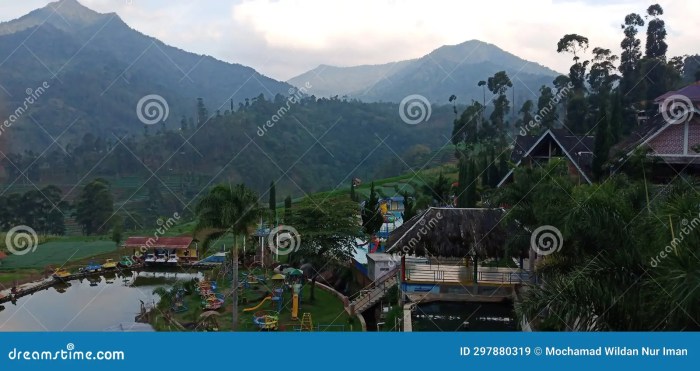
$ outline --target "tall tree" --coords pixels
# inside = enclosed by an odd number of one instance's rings
[[[664,14],[662,8],[659,4],[655,4],[648,7],[647,12],[648,16],[652,18],[648,23],[646,34],[645,57],[651,59],[657,58],[665,60],[668,47],[667,43],[665,41],[667,34],[664,21],[659,17]]]
[[[233,271],[232,294],[232,328],[235,332],[238,327],[238,269],[239,261],[238,244],[239,236],[245,236],[249,227],[255,223],[258,211],[258,198],[254,191],[241,184],[233,186],[227,185],[218,185],[212,188],[199,202],[196,208],[196,212],[198,216],[198,222],[195,228],[195,234],[205,229],[213,229],[214,231],[208,238],[221,236],[231,233],[234,239],[234,245],[231,250]]]
[[[358,211],[357,204],[346,197],[336,198],[307,198],[296,204],[291,214],[291,223],[299,233],[301,241],[299,249],[294,253],[294,258],[300,258],[305,263],[301,267],[311,280],[310,301],[314,302],[316,281],[322,271],[346,266],[347,261],[351,259],[356,243],[356,238],[360,237],[361,231],[357,224]]]
[[[109,188],[109,184],[105,179],[98,178],[89,183],[83,188],[76,201],[74,216],[76,220],[82,227],[84,234],[89,235],[102,233],[110,228],[110,219],[113,214],[113,197]]]
[[[371,184],[369,199],[364,204],[361,215],[362,221],[362,226],[365,233],[369,236],[376,234],[380,230],[383,223],[383,216],[381,215],[381,211],[379,207],[379,199],[375,190],[374,181]]]
[[[603,166],[607,161],[609,152],[612,142],[612,135],[610,129],[610,121],[607,109],[607,101],[602,99],[597,115],[596,122],[597,122],[595,138],[594,156],[592,166],[592,170],[595,178],[600,180],[604,174]]]
[[[477,188],[479,181],[479,170],[477,169],[476,162],[472,159],[469,163],[469,185],[467,188],[467,203],[466,207],[475,207],[479,199],[479,194]]]
[[[555,99],[555,96],[551,87],[542,85],[539,91],[540,95],[537,102],[537,107],[538,111],[535,118],[539,124],[535,126],[544,129],[550,129],[555,127],[558,119],[557,106],[559,99]],[[530,134],[537,134],[540,130]],[[531,127],[529,132],[533,131]],[[529,122],[525,123],[529,125]]]
[[[470,180],[469,167],[468,160],[466,156],[462,156],[459,162],[459,169],[457,186],[455,192],[456,201],[456,206],[462,208],[467,207],[467,188],[469,185]]]
[[[483,107],[479,102],[473,101],[471,103],[454,123],[452,135],[452,143],[456,145],[463,144],[467,146],[471,146],[487,135],[480,135],[480,123],[483,112]]]
[[[534,107],[534,103],[530,100],[526,100],[521,107],[518,113],[521,115],[517,125],[516,126],[526,129],[530,123],[534,123],[534,117],[532,113]]]
[[[510,109],[510,103],[507,97],[506,90],[514,85],[505,71],[500,71],[487,79],[487,88],[497,97],[494,101],[494,109],[490,116],[491,125],[493,125],[499,134],[504,132],[506,126],[505,115]]]
[[[198,128],[205,123],[208,119],[208,111],[204,103],[203,98],[197,98],[197,105],[196,109],[197,113],[197,126]]]
[[[423,194],[430,197],[433,203],[439,206],[449,205],[449,194],[451,185],[449,181],[442,172],[438,176],[438,177],[428,180],[421,186],[421,190]]]
[[[350,195],[350,199],[353,201],[357,201],[356,191],[355,186],[355,182],[351,182]]]
[[[567,34],[558,41],[557,48],[557,53],[569,52],[573,55],[573,64],[570,68],[569,75],[569,79],[573,87],[573,94],[569,99],[567,105],[567,126],[576,133],[582,134],[587,131],[586,123],[588,110],[587,101],[585,97],[586,90],[585,79],[586,71],[589,61],[580,62],[580,54],[589,48],[589,43],[588,38],[577,34]]]
[[[622,28],[625,36],[620,45],[622,49],[619,68],[622,77],[620,85],[623,95],[627,96],[628,94],[636,92],[635,86],[639,76],[639,66],[642,55],[641,48],[641,40],[637,38],[638,28],[644,26],[645,22],[639,14],[633,13],[629,13],[625,18]],[[636,95],[628,101],[635,102],[639,96]]]
[[[277,207],[276,194],[275,182],[271,182],[269,188],[269,208],[271,212],[271,215],[272,221],[276,220],[276,211]]]
[[[404,190],[401,194],[404,200],[404,210],[402,214],[402,220],[405,222],[417,215],[417,211],[415,201],[415,195],[409,193],[408,191]]]

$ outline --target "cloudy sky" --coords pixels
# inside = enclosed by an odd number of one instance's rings
[[[253,67],[262,73],[277,79],[285,80],[322,64],[345,66],[364,64],[376,64],[419,57],[442,45],[477,39],[494,44],[523,58],[540,63],[559,71],[568,71],[570,56],[556,54],[556,42],[565,33],[576,33],[589,37],[592,46],[611,48],[618,54],[622,33],[620,26],[625,15],[631,12],[644,13],[650,2],[631,0],[490,0],[484,1],[446,0],[124,0],[79,0],[83,5],[102,13],[115,12],[133,28],[182,49]],[[700,12],[700,1],[684,0],[661,0],[660,4],[664,9],[668,32],[669,56],[700,52],[696,17]],[[0,0],[0,22],[17,18],[36,8],[45,6],[50,0]]]

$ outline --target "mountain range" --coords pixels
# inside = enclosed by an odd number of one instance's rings
[[[302,86],[307,83],[314,87],[313,93],[318,96],[344,96],[370,102],[378,101],[399,102],[408,95],[415,94],[423,95],[432,102],[445,105],[452,94],[456,95],[461,103],[467,103],[472,99],[482,101],[484,92],[477,84],[498,72],[505,70],[513,82],[517,105],[527,99],[535,99],[541,85],[551,85],[554,78],[560,73],[533,62],[527,61],[503,50],[494,45],[476,40],[471,40],[460,44],[443,46],[420,58],[377,65],[342,67],[323,65],[293,78],[288,81],[291,85]]]
[[[181,116],[196,117],[196,99],[202,97],[212,115],[217,110],[237,108],[238,103],[261,94],[271,99],[276,94],[288,95],[293,86],[262,75],[250,67],[224,62],[207,56],[186,52],[132,29],[114,13],[100,14],[85,7],[75,0],[61,0],[31,12],[21,18],[0,24],[0,117],[9,117],[17,107],[23,106],[26,97],[24,92],[40,86],[45,82],[50,86],[42,97],[36,100],[8,131],[13,131],[13,143],[3,143],[12,150],[31,148],[46,148],[56,139],[63,144],[79,139],[85,132],[106,137],[128,133],[141,133],[144,129],[136,114],[136,107],[142,97],[153,94],[162,96],[169,105],[169,119],[164,123],[171,128],[179,128]]]
[[[185,174],[250,182],[258,189],[264,189],[272,178],[292,178],[284,188],[291,191],[323,189],[343,183],[346,176],[395,176],[413,163],[408,159],[446,150],[455,115],[450,107],[433,107],[429,122],[417,126],[402,121],[398,102],[408,95],[419,94],[445,106],[450,95],[457,94],[459,105],[482,97],[483,91],[476,83],[503,69],[513,78],[516,102],[533,98],[539,86],[551,83],[557,72],[506,52],[493,45],[475,40],[452,46],[443,46],[421,58],[372,66],[339,67],[321,66],[286,82],[269,78],[248,67],[184,51],[132,29],[114,13],[102,14],[88,9],[75,0],[61,0],[0,25],[0,157],[0,175],[21,181],[26,175],[35,182],[83,182],[86,173],[120,179],[129,176],[149,176],[152,170],[159,176]],[[168,119],[157,125],[146,125],[136,112],[140,101],[148,95],[160,95],[168,105]],[[309,87],[306,99],[289,100],[299,94],[295,87]],[[272,136],[259,131],[272,121],[276,122]],[[199,131],[198,117],[215,117]],[[208,112],[199,111],[197,100],[201,97]],[[295,168],[293,175],[280,170]]]

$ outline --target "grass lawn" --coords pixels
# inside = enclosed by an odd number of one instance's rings
[[[499,260],[494,259],[482,264],[480,264],[481,266],[490,267],[495,267],[514,268],[518,268],[518,266],[513,260],[511,257],[504,257],[500,259],[497,259]]]
[[[69,238],[49,241],[38,245],[36,251],[28,253],[24,255],[9,255],[0,267],[0,271],[22,268],[29,268],[42,269],[48,265],[62,265],[67,262],[115,251],[117,248],[113,241],[105,240],[84,240]]]
[[[350,317],[344,310],[344,306],[340,299],[318,287],[315,290],[315,300],[312,304],[307,301],[310,296],[310,284],[306,284],[302,291],[302,301],[299,313],[299,319],[305,313],[311,313],[314,328],[316,332],[318,324],[322,326],[319,331],[361,331],[361,326],[358,321],[353,318],[352,327],[349,321]],[[272,311],[277,309],[267,302],[257,310],[250,312],[243,312],[244,308],[254,307],[259,304],[259,299],[265,295],[267,287],[263,285],[251,285],[251,288],[241,290],[241,301],[239,305],[239,331],[260,331],[253,323],[253,314],[258,311]],[[195,321],[203,311],[200,304],[201,300],[199,294],[186,295],[185,302],[189,309],[187,312],[173,315],[175,319],[182,324]],[[291,321],[291,294],[286,292],[284,298],[284,305],[279,317],[280,331],[294,331],[300,324],[300,320]],[[222,314],[216,318],[221,331],[230,331],[232,322],[232,311],[231,298],[227,295],[225,308],[218,311]],[[168,331],[172,330],[159,314],[156,318],[154,326],[158,331]],[[224,283],[224,287],[220,287],[218,291],[226,294],[231,286]],[[333,325],[328,327],[324,325]]]

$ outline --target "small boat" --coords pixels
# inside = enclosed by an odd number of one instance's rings
[[[147,254],[145,260],[143,261],[147,264],[155,263],[156,259],[155,255],[151,253],[152,254]]]
[[[158,254],[156,259],[155,262],[158,263],[166,263],[167,259],[165,255],[166,254]]]
[[[105,263],[102,266],[103,269],[116,269],[117,267],[117,262],[116,262],[112,259],[106,259]]]
[[[118,265],[123,268],[128,268],[132,266],[133,264],[133,262],[129,256],[122,256],[121,260],[119,261]]]
[[[93,261],[90,261],[86,267],[81,268],[81,272],[85,272],[90,273],[98,272],[102,270],[102,265],[98,264]]]
[[[54,279],[63,279],[70,276],[71,274],[70,272],[64,269],[56,269],[52,275]]]
[[[179,260],[179,259],[176,254],[170,254],[169,256],[168,254],[167,263],[170,264],[177,264]]]

